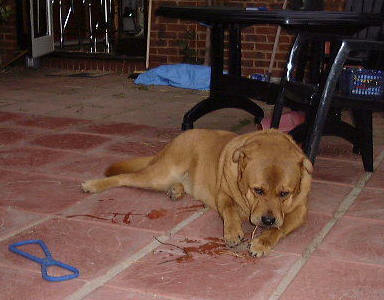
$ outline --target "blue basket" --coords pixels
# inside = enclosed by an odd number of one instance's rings
[[[371,70],[356,68],[345,68],[343,71],[340,84],[341,91],[346,95],[352,96],[357,95],[355,96],[379,97],[384,95],[384,70]]]
[[[269,81],[269,79],[268,75],[255,73],[256,74],[253,74],[249,75],[249,78],[255,80],[267,82]]]

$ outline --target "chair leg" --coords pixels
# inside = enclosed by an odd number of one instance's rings
[[[285,88],[286,83],[290,81],[293,77],[294,69],[295,71],[298,61],[298,56],[301,50],[305,45],[305,34],[299,33],[296,37],[295,41],[292,46],[286,68],[284,77],[281,79],[280,88],[277,99],[276,99],[273,113],[272,117],[271,126],[273,128],[279,128],[280,120],[285,102],[285,92],[286,86]]]
[[[284,105],[284,98],[285,90],[284,83],[282,83],[282,86],[280,90],[274,106],[273,114],[272,115],[271,128],[275,128],[278,129]]]
[[[307,135],[304,146],[304,151],[313,164],[317,155],[317,154],[324,128],[326,124],[328,116],[328,110],[323,107],[319,107],[316,115],[313,121],[308,123],[309,127],[307,130]]]
[[[360,150],[365,171],[368,172],[373,172],[373,148],[372,125],[372,111],[354,110],[353,114],[355,125],[358,131],[359,135]]]
[[[330,107],[334,91],[335,91],[337,81],[340,75],[345,61],[349,52],[349,48],[344,42],[340,48],[330,69],[329,74],[325,83],[323,91],[321,96],[313,125],[308,132],[308,136],[306,140],[305,151],[310,160],[314,163],[317,153],[321,138],[325,125]]]
[[[296,142],[303,145],[303,148],[305,148],[305,144],[308,133],[309,128],[311,128],[313,124],[316,114],[315,116],[316,111],[313,110],[312,107],[308,106],[305,110],[305,122],[299,125],[290,131],[289,134],[293,137]]]

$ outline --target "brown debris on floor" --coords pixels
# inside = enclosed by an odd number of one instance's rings
[[[203,255],[207,256],[216,257],[223,255],[234,256],[232,257],[246,259],[247,262],[253,259],[248,253],[248,246],[249,240],[245,240],[240,244],[232,248],[228,248],[223,239],[218,238],[214,237],[209,237],[202,241],[197,240],[193,240],[186,238],[180,242],[186,244],[197,244],[194,246],[182,246],[172,243],[163,242],[156,238],[154,239],[161,244],[165,246],[176,248],[182,251],[178,257],[160,262],[159,264],[169,263],[172,262],[183,263],[190,262],[194,260],[194,255]],[[176,254],[169,253],[170,256],[174,256]]]

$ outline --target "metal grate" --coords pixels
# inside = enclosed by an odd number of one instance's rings
[[[146,10],[146,2],[143,0],[53,0],[53,24],[55,40],[55,48],[74,52],[97,53],[115,54],[119,43],[123,40],[128,38],[133,39],[145,39],[144,33],[145,29]]]

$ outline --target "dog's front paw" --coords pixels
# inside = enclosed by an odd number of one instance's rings
[[[224,238],[226,245],[230,247],[234,247],[238,245],[242,242],[244,238],[244,234],[241,228],[236,230],[234,229],[230,230],[226,230],[226,231],[224,234]]]
[[[272,248],[271,242],[266,238],[260,237],[252,240],[250,244],[249,251],[250,255],[256,257],[261,257],[269,254]]]
[[[86,181],[81,184],[81,187],[84,192],[91,193],[97,193],[103,190],[102,186],[100,184],[100,180],[96,180],[98,179],[94,180],[90,180]]]
[[[181,183],[178,183],[174,184],[168,189],[167,193],[166,193],[169,198],[174,201],[180,200],[184,197],[185,193],[183,185]]]

